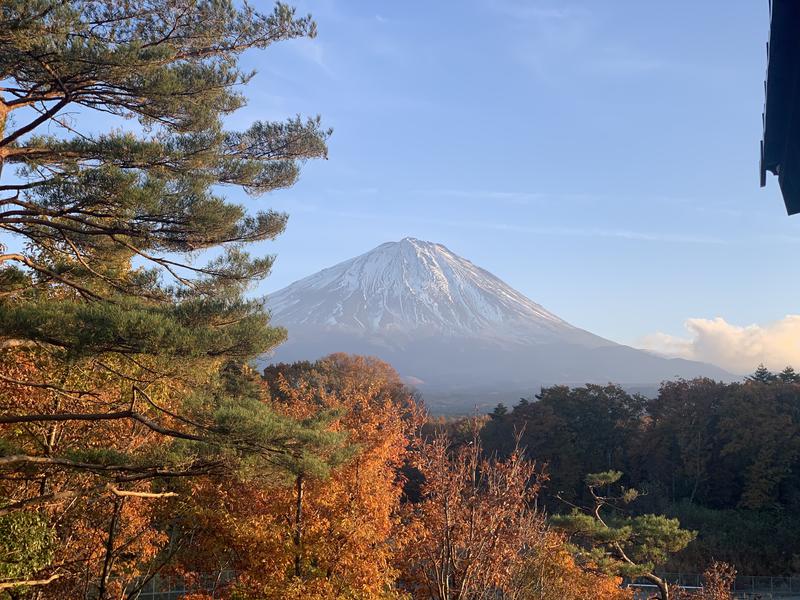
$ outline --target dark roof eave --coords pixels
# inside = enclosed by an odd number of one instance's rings
[[[800,3],[796,0],[773,0],[770,4],[770,35],[767,49],[768,57],[767,76],[765,87],[764,133],[761,145],[761,186],[766,185],[767,171],[777,175],[787,211],[790,215],[800,213],[800,116],[797,111],[800,98]]]

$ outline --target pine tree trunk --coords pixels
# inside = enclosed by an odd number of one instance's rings
[[[659,589],[660,600],[670,600],[669,587],[667,582],[661,578],[653,574],[649,574],[644,576],[644,578],[652,582]]]

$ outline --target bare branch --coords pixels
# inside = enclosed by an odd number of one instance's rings
[[[177,497],[179,494],[172,492],[163,492],[159,493],[149,492],[142,492],[121,490],[113,486],[109,485],[108,490],[116,496],[121,497],[154,498],[152,499],[161,498]]]
[[[11,588],[27,586],[41,586],[49,584],[60,577],[60,574],[52,574],[49,578],[42,580],[22,580],[7,582],[0,582],[0,590],[11,589]]]

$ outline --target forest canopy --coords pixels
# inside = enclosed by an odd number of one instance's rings
[[[798,572],[800,551],[796,541],[800,523],[796,517],[800,492],[800,445],[800,380],[792,368],[774,374],[761,367],[742,383],[722,383],[706,379],[665,381],[654,399],[629,393],[619,386],[549,387],[532,399],[523,399],[509,411],[505,406],[495,409],[482,433],[487,449],[506,456],[513,447],[514,432],[521,432],[521,443],[528,455],[548,464],[550,480],[541,493],[550,510],[564,511],[564,501],[583,503],[592,501],[584,482],[587,472],[620,471],[622,485],[643,491],[635,510],[677,516],[685,527],[699,531],[698,539],[669,564],[674,571],[699,572],[709,556],[734,564],[743,575],[787,575]]]

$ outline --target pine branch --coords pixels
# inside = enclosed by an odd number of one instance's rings
[[[208,441],[205,437],[176,430],[161,426],[143,415],[132,410],[126,410],[107,413],[74,413],[17,415],[9,416],[0,416],[0,424],[47,422],[86,421],[91,422],[130,419],[138,422],[155,432],[169,437],[201,442]],[[0,456],[0,466],[4,459]]]
[[[26,125],[18,129],[1,140],[0,141],[0,158],[4,157],[5,153],[2,149],[18,139],[22,136],[32,131],[37,127],[53,117],[64,107],[72,101],[71,95],[67,95],[57,103],[38,117],[30,122]]]

